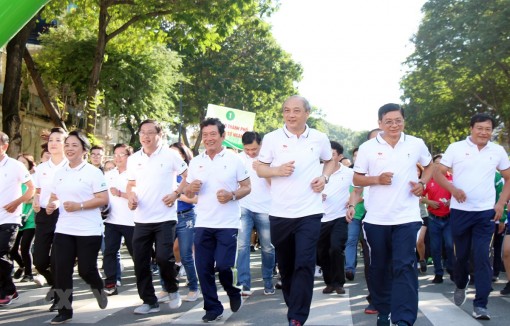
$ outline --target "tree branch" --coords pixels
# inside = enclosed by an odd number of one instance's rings
[[[126,30],[133,24],[136,22],[152,17],[171,14],[174,11],[170,10],[162,10],[160,11],[151,12],[144,14],[135,16],[130,19],[120,27],[118,29],[107,35],[107,39],[106,37],[107,42],[113,38]]]

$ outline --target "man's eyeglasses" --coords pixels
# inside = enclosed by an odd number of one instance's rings
[[[113,156],[116,158],[121,158],[126,156],[128,155],[123,153],[121,154],[114,154]]]
[[[384,125],[390,127],[390,126],[395,125],[399,126],[403,125],[404,121],[403,119],[398,119],[396,120],[388,120],[383,122]]]

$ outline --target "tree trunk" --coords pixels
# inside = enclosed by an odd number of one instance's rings
[[[2,129],[10,137],[10,144],[8,150],[8,155],[15,158],[21,151],[22,138],[21,133],[21,121],[19,113],[19,104],[21,83],[22,65],[23,56],[25,49],[31,30],[35,27],[36,17],[29,21],[7,45],[7,51],[6,68],[4,88],[2,100]]]
[[[96,100],[99,81],[101,71],[104,60],[105,50],[107,42],[107,34],[106,30],[108,25],[109,18],[107,9],[108,9],[107,1],[102,0],[100,3],[98,38],[94,60],[89,80],[87,94],[87,101],[85,109],[87,120],[86,133],[95,134],[95,128],[97,117],[97,105]]]
[[[66,126],[60,114],[53,104],[52,104],[48,94],[44,86],[44,83],[38,70],[35,64],[29,51],[25,49],[24,54],[24,60],[33,82],[37,90],[40,99],[55,126],[59,126],[65,130],[67,130]]]

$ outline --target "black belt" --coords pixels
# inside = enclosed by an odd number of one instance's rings
[[[192,208],[191,208],[184,210],[176,213],[180,214],[184,214],[194,209]]]
[[[438,219],[446,219],[450,217],[450,214],[448,214],[444,216],[438,216],[431,213],[430,214],[430,215]]]

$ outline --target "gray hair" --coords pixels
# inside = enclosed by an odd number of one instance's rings
[[[8,135],[1,131],[0,132],[0,140],[2,143],[3,144],[7,144],[9,143],[9,139]]]
[[[302,101],[304,107],[306,112],[310,112],[311,111],[311,107],[308,101],[305,97],[298,95],[294,95],[289,97],[283,102],[282,108],[282,112],[285,105],[285,103],[291,99],[298,99]]]

